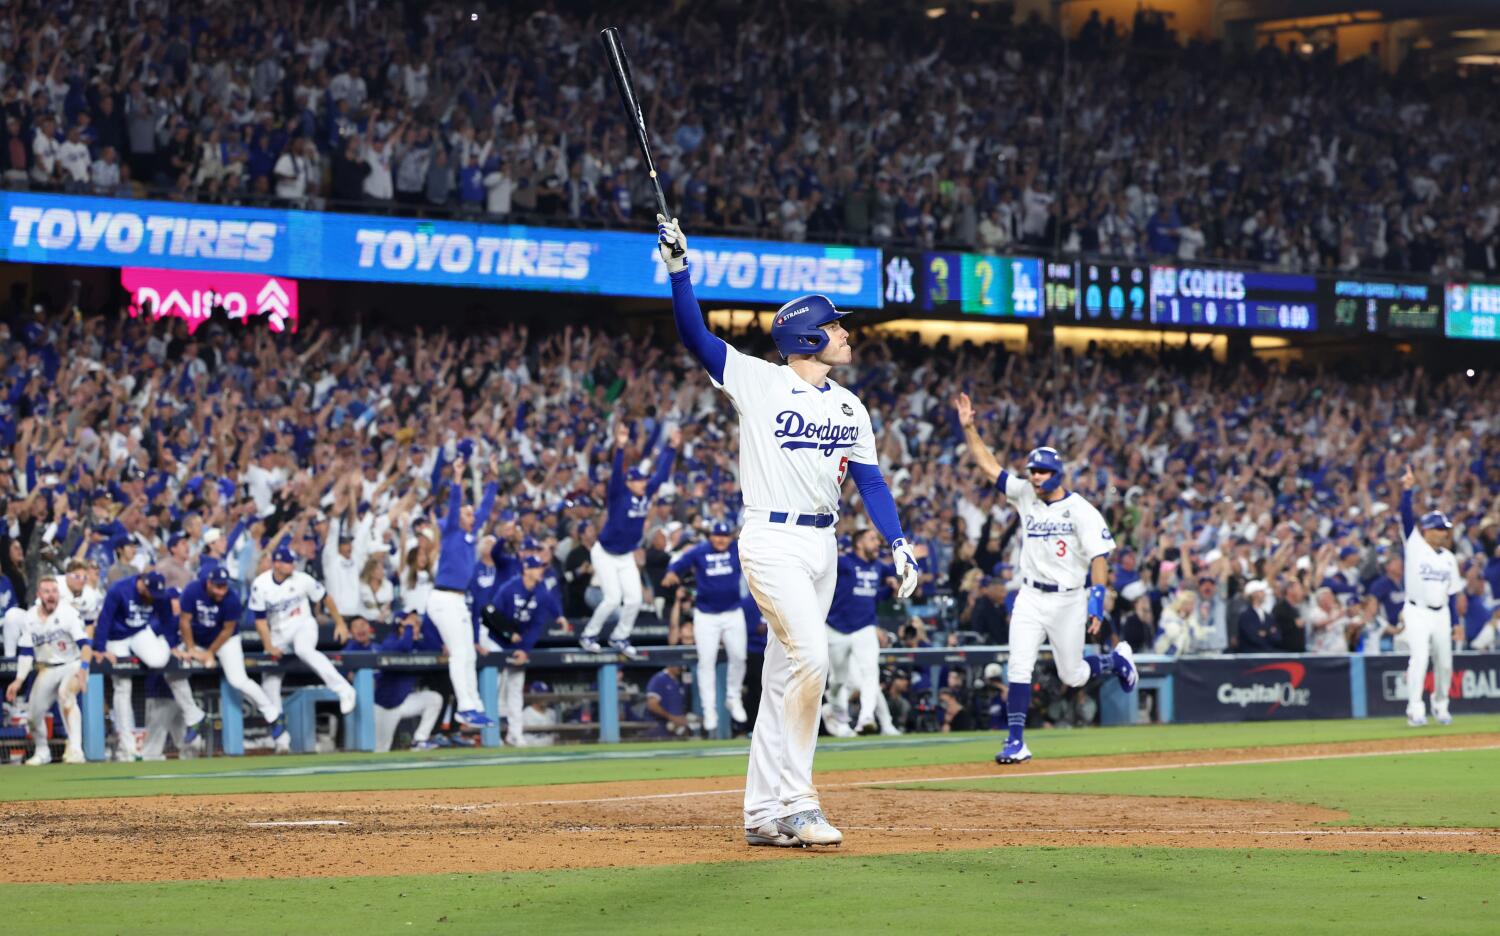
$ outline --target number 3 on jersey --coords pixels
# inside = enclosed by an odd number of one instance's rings
[[[1057,552],[1054,554],[1059,557],[1065,557],[1067,554],[1067,544],[1065,540],[1059,540],[1057,544]]]

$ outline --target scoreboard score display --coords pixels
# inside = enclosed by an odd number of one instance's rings
[[[1475,283],[1449,283],[1445,291],[1446,301],[1445,332],[1447,337],[1467,339],[1494,340],[1500,339],[1500,285]]]
[[[951,311],[955,303],[962,314],[996,317],[1039,318],[1043,315],[1043,289],[1042,262],[1035,258],[1008,257],[985,254],[941,252],[927,254],[924,259],[922,296],[923,308],[929,311]]]
[[[1158,325],[1280,331],[1312,331],[1318,329],[1318,288],[1316,277],[1303,275],[1164,266],[1152,266],[1150,270],[1151,321]]]
[[[1077,318],[1081,321],[1094,322],[1098,321],[1144,323],[1148,320],[1150,276],[1148,267],[1141,264],[1119,263],[1085,263],[1080,263],[1080,291]]]

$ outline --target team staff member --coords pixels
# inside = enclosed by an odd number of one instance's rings
[[[162,634],[176,624],[164,579],[160,573],[149,572],[127,577],[115,583],[106,594],[94,635],[94,645],[105,647],[100,656],[112,665],[122,656],[135,656],[148,668],[161,670],[172,660],[171,648]],[[118,736],[120,757],[136,760],[140,755],[136,742],[133,702],[133,678],[113,673],[113,715]],[[186,674],[163,674],[172,695],[181,709],[188,728],[187,743],[192,744],[204,724],[206,713],[195,703]]]
[[[498,486],[493,480],[487,483],[478,509],[465,502],[462,486],[467,455],[472,451],[472,443],[467,440],[459,444],[459,456],[453,461],[447,511],[441,523],[441,549],[432,593],[427,605],[427,615],[441,636],[449,655],[449,673],[455,695],[458,723],[474,729],[494,723],[484,714],[478,690],[477,653],[473,620],[466,600],[477,562],[476,545],[478,533],[488,521]],[[497,472],[497,463],[491,461],[492,474]]]
[[[419,687],[419,673],[380,669],[375,676],[375,751],[382,753],[391,751],[398,725],[406,718],[419,718],[418,725],[412,737],[412,750],[429,750],[439,746],[430,739],[443,709],[444,697],[436,691]],[[422,633],[422,618],[418,615],[408,615],[394,631],[378,644],[356,648],[352,643],[344,647],[346,652],[358,649],[394,655],[408,655],[418,651]]]
[[[717,678],[717,660],[720,643],[724,646],[727,659],[725,704],[732,721],[742,723],[747,721],[742,695],[747,659],[746,621],[740,606],[742,573],[737,545],[728,522],[717,521],[711,527],[708,541],[694,546],[670,564],[661,584],[668,588],[679,583],[683,575],[692,574],[696,593],[693,620],[694,641],[697,653],[697,688],[702,705],[704,731],[710,735],[718,729]]]
[[[525,555],[522,560],[522,574],[500,586],[485,613],[485,624],[506,658],[499,682],[500,712],[507,722],[506,744],[524,747],[523,695],[525,672],[530,653],[549,623],[567,626],[554,594],[544,586],[543,578],[547,565],[535,555]]]
[[[1439,724],[1450,725],[1449,687],[1452,677],[1454,618],[1450,614],[1450,599],[1454,601],[1459,619],[1467,610],[1467,596],[1463,594],[1463,579],[1452,551],[1452,524],[1441,511],[1430,511],[1417,520],[1412,504],[1418,481],[1410,465],[1403,474],[1400,512],[1405,535],[1404,584],[1406,603],[1401,615],[1410,654],[1407,676],[1408,697],[1407,722],[1416,728],[1427,723],[1427,710],[1423,697],[1429,658],[1433,667],[1432,715]]]
[[[649,478],[636,467],[624,468],[625,449],[629,442],[629,429],[623,422],[616,426],[615,449],[609,482],[606,522],[590,552],[595,581],[604,595],[591,616],[580,639],[580,646],[591,653],[602,650],[597,638],[610,615],[618,611],[619,617],[610,638],[610,646],[630,660],[640,656],[628,640],[643,603],[641,572],[634,553],[641,545],[645,518],[649,512],[652,498],[670,476],[681,441],[681,433],[674,429],[667,448],[660,454],[655,470]]]
[[[197,661],[208,667],[221,666],[227,682],[251,701],[269,725],[272,739],[278,743],[285,732],[279,697],[274,702],[261,686],[250,679],[246,671],[239,627],[243,614],[243,605],[231,586],[231,577],[227,568],[221,565],[211,569],[205,577],[191,582],[178,598],[179,628],[182,640],[178,651],[184,658]]]
[[[845,737],[874,730],[880,718],[883,734],[897,734],[887,708],[877,703],[881,696],[879,678],[879,639],[877,631],[877,601],[884,585],[898,585],[889,575],[889,567],[879,560],[879,535],[874,529],[866,529],[855,534],[852,550],[839,556],[838,580],[828,617],[828,635],[830,670],[828,692],[831,698],[824,708],[824,725],[832,736]],[[858,690],[861,710],[852,730],[848,723],[848,704],[852,690]]]
[[[82,619],[72,606],[62,601],[59,585],[55,577],[45,575],[37,583],[37,600],[31,609],[11,609],[5,613],[19,627],[17,674],[5,691],[6,700],[13,703],[34,665],[39,669],[28,698],[28,714],[35,751],[25,762],[28,767],[51,763],[50,739],[47,734],[46,716],[55,701],[60,704],[67,735],[64,763],[74,764],[83,763],[81,714],[76,697],[86,691],[91,647]]]

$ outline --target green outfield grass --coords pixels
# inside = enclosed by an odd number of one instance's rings
[[[0,903],[16,932],[103,933],[125,932],[246,934],[317,933],[323,936],[434,933],[620,934],[789,932],[856,933],[872,932],[1070,934],[1090,932],[1151,934],[1358,934],[1493,933],[1500,929],[1495,859],[1468,855],[1098,848],[1020,848],[861,858],[789,853],[780,861],[533,873],[217,882],[152,885],[0,885]]]
[[[124,764],[57,765],[36,769],[18,767],[0,770],[0,801],[145,795],[500,787],[559,783],[730,776],[744,773],[746,742],[582,746],[523,751],[476,749],[432,753],[356,754],[231,758]],[[1500,716],[1473,716],[1447,728],[1410,729],[1399,719],[1151,726],[1030,732],[1027,740],[1038,759],[1366,740],[1413,736],[1431,737],[1435,743],[1451,733],[1500,732]],[[979,770],[993,766],[991,759],[1002,739],[998,732],[955,736],[923,735],[902,738],[820,742],[816,768],[821,771],[974,763]]]
[[[1285,763],[1237,765],[1074,776],[997,778],[977,781],[921,784],[921,788],[1149,796],[1187,796],[1316,804],[1350,813],[1342,824],[1364,826],[1407,826],[1500,827],[1500,749],[1461,752],[1332,759]]]

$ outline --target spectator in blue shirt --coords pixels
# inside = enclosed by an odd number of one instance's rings
[[[654,723],[649,735],[654,738],[687,737],[693,732],[687,713],[686,699],[681,681],[683,667],[679,664],[671,664],[654,674],[648,682],[646,689],[646,710],[648,718]]]

